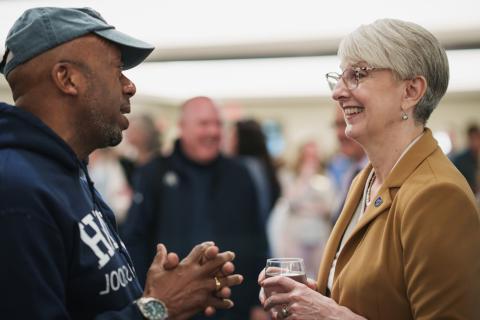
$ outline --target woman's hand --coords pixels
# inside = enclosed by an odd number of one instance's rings
[[[260,273],[258,277],[258,283],[261,288],[259,294],[259,300],[262,305],[263,305],[267,297],[266,298],[265,292],[262,285],[263,281],[266,279],[265,272],[265,267]],[[315,280],[308,278],[307,277],[307,282],[304,284],[306,285],[311,289],[316,291],[317,289],[317,284]]]
[[[298,282],[287,277],[278,276],[265,279],[261,282],[262,288],[267,291],[276,292],[265,299],[263,303],[264,309],[270,311],[274,319],[282,319],[291,320],[300,319],[304,320],[337,319],[346,319],[359,320],[364,318],[351,312],[348,308],[338,305],[334,300],[324,296],[313,289],[313,283],[309,280],[308,285]]]
[[[263,305],[265,301],[266,298],[262,284],[265,279],[265,267],[260,273],[257,280],[260,287],[259,298],[260,303]]]

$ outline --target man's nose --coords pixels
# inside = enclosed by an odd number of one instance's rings
[[[135,95],[136,91],[136,87],[134,83],[131,80],[124,76],[125,80],[124,84],[123,85],[123,90],[124,94],[129,95],[127,96],[132,97]]]

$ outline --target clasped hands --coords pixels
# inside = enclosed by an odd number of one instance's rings
[[[229,299],[231,294],[230,287],[238,285],[244,280],[240,274],[233,274],[234,266],[232,262],[235,257],[234,253],[229,251],[219,253],[219,248],[212,242],[205,242],[194,247],[187,257],[180,261],[175,253],[167,253],[166,247],[162,244],[157,244],[157,253],[148,271],[143,296],[156,298],[164,302],[167,307],[170,319],[186,319],[203,310],[206,316],[213,315],[217,309],[228,309],[233,307],[233,301]]]

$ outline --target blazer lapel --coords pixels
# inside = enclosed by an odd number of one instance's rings
[[[381,214],[388,211],[398,190],[411,173],[438,147],[437,143],[434,139],[430,130],[426,128],[423,136],[411,148],[402,158],[389,175],[373,201],[366,210],[349,237],[338,258],[336,268],[335,276],[337,276],[353,253],[358,241],[366,230],[368,225],[372,222]],[[332,232],[326,246],[319,270],[317,283],[319,292],[325,295],[327,285],[329,272],[344,233],[352,217],[363,194],[364,187],[369,173],[373,167],[369,164],[359,175],[354,181],[347,197],[344,209],[342,211],[341,215]]]
[[[392,197],[391,199],[389,187],[382,187],[379,191],[377,196],[375,198],[366,209],[363,215],[359,220],[357,225],[352,232],[351,237],[352,237],[370,223],[379,215],[390,208],[392,201]]]
[[[363,188],[369,173],[371,170],[371,163],[359,173],[359,174],[353,181],[347,196],[344,206],[327,242],[321,262],[317,279],[318,291],[324,295],[326,292],[328,278],[331,267],[342,238],[356,209],[362,195]]]

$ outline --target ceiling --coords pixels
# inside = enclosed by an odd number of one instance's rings
[[[159,0],[155,1],[137,0],[131,2],[107,0],[83,1],[0,1],[0,42],[4,43],[8,31],[13,22],[25,9],[36,6],[89,6],[95,8],[112,24],[120,30],[154,44],[157,48],[145,63],[127,73],[137,84],[139,95],[169,99],[183,99],[196,94],[205,94],[220,98],[322,96],[329,95],[324,78],[325,72],[338,70],[338,61],[334,55],[341,37],[362,24],[386,17],[403,19],[419,23],[433,32],[447,49],[451,66],[451,91],[480,91],[480,83],[478,79],[480,55],[480,2],[475,0],[438,1],[426,0],[381,1],[377,0],[349,1],[291,0],[244,0],[240,1],[218,0]]]

